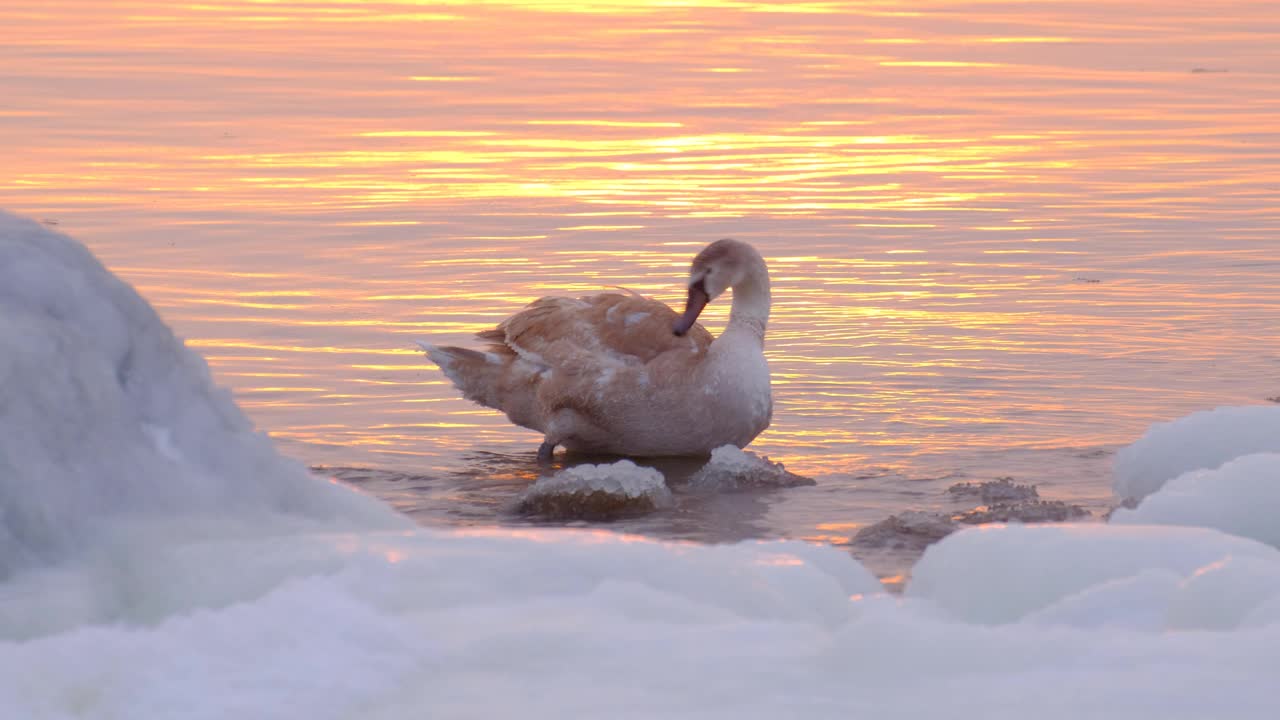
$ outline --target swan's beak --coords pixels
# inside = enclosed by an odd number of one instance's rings
[[[684,313],[673,325],[673,333],[677,336],[684,336],[694,324],[710,299],[705,287],[704,280],[700,279],[689,287],[687,303]]]

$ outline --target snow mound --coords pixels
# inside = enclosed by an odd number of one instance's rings
[[[1217,591],[1226,592],[1232,584],[1269,587],[1276,572],[1280,572],[1280,551],[1261,543],[1203,528],[1126,527],[1091,524],[1057,525],[990,525],[957,532],[928,548],[914,568],[906,596],[929,601],[959,621],[998,625],[1026,620],[1088,626],[1120,623],[1127,617],[1135,629],[1144,628],[1155,611],[1157,627],[1215,627],[1241,621],[1241,612],[1225,603],[1204,603],[1177,622],[1165,620],[1166,610],[1186,583],[1197,577],[1198,582],[1216,584]],[[1247,570],[1206,580],[1198,577],[1216,564],[1230,561]]]
[[[1116,494],[1122,498],[1140,499],[1157,491],[1168,481],[1192,470],[1217,468],[1227,461],[1245,455],[1269,452],[1280,452],[1280,406],[1227,407],[1198,412],[1173,421],[1154,425],[1139,439],[1117,453],[1114,466],[1113,486]]]
[[[610,464],[583,464],[564,469],[553,475],[540,478],[518,498],[516,508],[519,513],[553,519],[608,520],[650,512],[673,505],[673,498],[661,472],[652,468],[640,467],[630,460],[621,460]]]
[[[717,492],[750,489],[791,487],[817,485],[814,480],[787,471],[782,463],[770,461],[768,457],[745,451],[732,445],[724,445],[713,450],[709,461],[689,479],[690,488],[698,491]]]
[[[1237,458],[1215,469],[1187,472],[1166,483],[1157,492],[1147,495],[1135,509],[1120,508],[1114,511],[1109,521],[1113,524],[1147,524],[1210,527],[1232,534],[1254,539],[1280,549],[1280,523],[1275,519],[1280,507],[1280,453],[1260,453]]]
[[[0,582],[13,573],[108,547],[110,533],[143,521],[197,527],[195,517],[265,515],[285,523],[342,521],[352,527],[399,526],[403,521],[380,504],[346,488],[314,478],[302,465],[277,455],[267,435],[255,431],[227,392],[213,385],[206,363],[174,336],[144,299],[108,271],[80,244],[37,223],[0,212],[0,475]]]

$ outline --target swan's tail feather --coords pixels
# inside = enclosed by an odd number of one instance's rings
[[[491,350],[481,351],[451,346],[439,346],[420,341],[416,342],[431,360],[436,363],[465,398],[478,404],[502,411],[514,424],[543,432],[543,414],[537,399],[537,390],[545,368],[533,365],[521,359],[512,351],[499,346],[492,346]]]
[[[503,358],[494,353],[451,346],[439,346],[420,341],[416,341],[427,357],[439,367],[466,399],[491,408],[502,409],[501,389],[508,364]]]

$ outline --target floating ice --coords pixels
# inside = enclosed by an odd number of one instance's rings
[[[641,514],[673,505],[673,499],[661,472],[652,468],[640,467],[630,460],[622,460],[609,464],[586,464],[569,467],[549,476],[541,477],[517,499],[517,512],[557,519],[607,520],[630,515]]]
[[[1173,421],[1154,425],[1137,441],[1118,452],[1115,460],[1113,484],[1116,494],[1123,498],[1140,499],[1156,491],[1166,482],[1192,470],[1216,468],[1228,461],[1244,455],[1267,452],[1280,452],[1280,405],[1226,407],[1196,413]]]
[[[768,457],[740,449],[732,445],[724,445],[713,450],[709,461],[690,478],[690,487],[696,490],[713,491],[804,486],[817,484],[813,480],[787,471],[782,463],[770,461]]]
[[[1260,453],[1237,458],[1213,470],[1196,470],[1185,473],[1164,484],[1158,491],[1145,497],[1135,509],[1120,508],[1113,513],[1110,520],[1114,524],[1149,524],[1212,527],[1232,534],[1255,539],[1280,549],[1280,523],[1276,520],[1280,509],[1280,453]]]

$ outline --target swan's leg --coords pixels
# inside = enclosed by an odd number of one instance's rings
[[[540,465],[551,465],[554,452],[556,445],[553,441],[547,440],[540,445],[537,454],[537,460]]]

